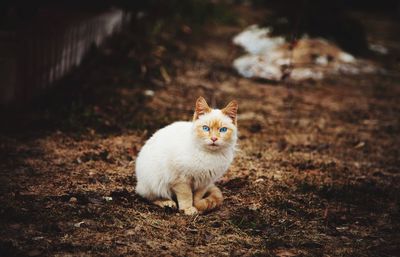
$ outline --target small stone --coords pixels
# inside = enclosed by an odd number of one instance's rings
[[[353,147],[356,149],[363,148],[365,146],[365,142],[360,142],[355,146]]]
[[[109,202],[113,200],[113,198],[108,196],[104,196],[103,199],[107,202]]]
[[[152,90],[145,90],[144,93],[144,95],[151,97],[154,96],[155,92]]]
[[[254,181],[257,183],[260,183],[266,181],[262,178],[260,178]]]
[[[77,201],[78,201],[76,197],[71,197],[69,200],[70,203],[77,203]]]
[[[260,208],[256,205],[254,204],[248,207],[248,209],[252,211],[256,211]]]

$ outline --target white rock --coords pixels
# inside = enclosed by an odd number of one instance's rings
[[[384,46],[379,44],[375,44],[371,43],[372,44],[368,44],[370,45],[368,46],[370,50],[380,54],[384,55],[388,54],[388,49]]]
[[[155,95],[155,92],[152,90],[145,90],[144,93],[144,95],[149,96],[151,97]]]
[[[233,43],[242,47],[249,53],[254,54],[260,54],[275,48],[285,43],[285,39],[282,37],[270,37],[269,35],[272,30],[270,27],[264,28],[259,28],[258,25],[252,25],[239,34],[233,39]]]

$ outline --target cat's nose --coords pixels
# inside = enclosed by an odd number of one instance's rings
[[[211,140],[214,142],[218,140],[218,138],[214,136],[210,138],[212,139]]]

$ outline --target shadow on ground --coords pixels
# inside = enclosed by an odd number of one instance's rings
[[[399,142],[399,74],[333,77],[319,82],[308,81],[298,84],[272,84],[240,78],[231,68],[231,61],[241,53],[231,43],[232,36],[247,25],[259,21],[271,11],[239,5],[229,6],[230,12],[240,15],[240,21],[229,18],[198,23],[178,18],[171,21],[159,14],[150,13],[100,49],[94,49],[81,68],[60,83],[59,90],[42,97],[30,110],[22,110],[16,115],[8,116],[0,138],[0,184],[0,251],[2,256],[69,256],[73,255],[114,256],[138,255],[155,256],[375,256],[395,256],[399,251]],[[206,215],[188,217],[168,209],[164,210],[152,206],[134,194],[134,169],[135,157],[146,139],[157,129],[175,120],[191,120],[194,101],[201,94],[218,107],[234,98],[239,102],[240,149],[230,171],[219,183],[226,198],[222,208]],[[372,38],[381,36],[373,27],[365,27]],[[370,18],[367,23],[372,25],[374,16],[364,12],[360,17]],[[380,20],[391,24],[396,21]]]

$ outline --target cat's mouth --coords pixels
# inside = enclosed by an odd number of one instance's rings
[[[215,143],[210,143],[209,146],[213,147],[217,147],[220,146]]]

